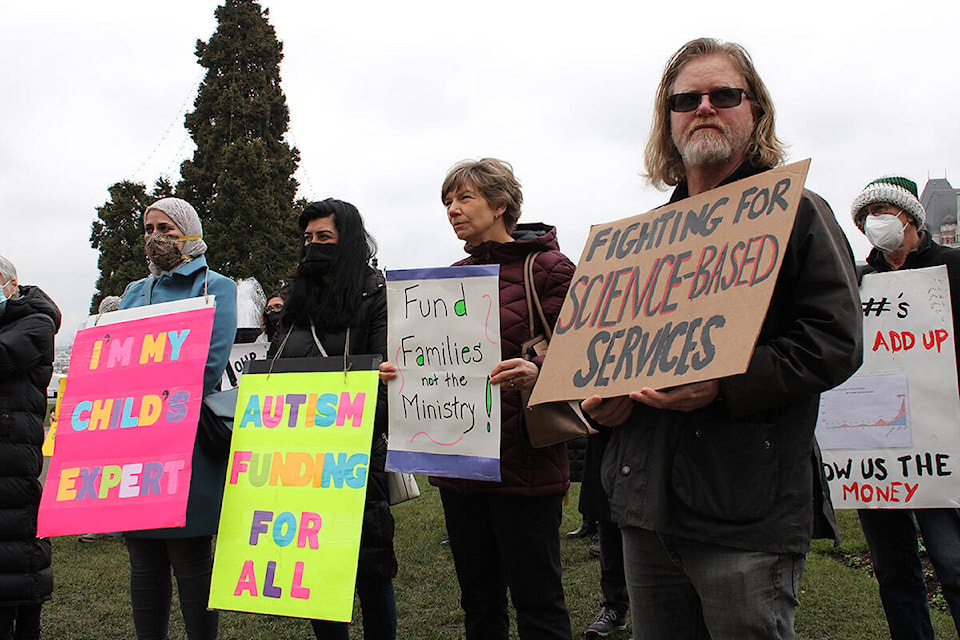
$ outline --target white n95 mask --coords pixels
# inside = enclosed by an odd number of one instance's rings
[[[884,253],[891,253],[900,247],[904,239],[904,226],[896,215],[892,214],[868,215],[864,225],[864,233],[872,245]]]

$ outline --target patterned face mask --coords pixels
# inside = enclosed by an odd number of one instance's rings
[[[175,238],[171,236],[158,233],[152,233],[146,242],[145,252],[148,259],[159,269],[164,272],[169,272],[173,270],[183,262],[184,258],[181,252],[180,245],[184,238]]]

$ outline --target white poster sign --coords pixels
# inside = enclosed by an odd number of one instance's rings
[[[265,360],[270,346],[270,342],[262,341],[264,342],[240,343],[235,343],[231,349],[230,357],[226,368],[222,376],[221,383],[221,389],[227,389],[239,387],[239,379],[242,374],[245,363],[250,360]]]
[[[865,275],[860,290],[864,320],[864,361],[860,370],[846,383],[822,395],[817,434],[835,508],[913,508],[960,507],[960,409],[951,302],[946,267],[939,267]]]
[[[489,384],[489,373],[500,359],[499,265],[484,265],[395,271],[387,271],[388,329],[388,358],[399,368],[398,378],[389,384],[390,435],[387,462],[387,470],[442,476],[500,481],[500,388]]]

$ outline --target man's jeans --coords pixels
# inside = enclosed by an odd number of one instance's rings
[[[798,588],[805,564],[805,555],[797,553],[774,553],[742,550],[659,534],[645,529],[628,527],[622,529],[626,578],[630,597],[634,636],[648,640],[750,640],[792,639]]]
[[[868,543],[892,640],[933,640],[934,634],[931,623],[922,566],[918,548],[916,518],[926,549],[940,582],[944,596],[960,635],[960,510],[944,508],[940,509],[894,510],[859,510],[859,514],[862,528]]]
[[[626,611],[629,606],[629,597],[624,576],[623,549],[620,531],[616,523],[604,520],[598,520],[598,526],[600,553],[602,606],[611,608],[621,611]]]

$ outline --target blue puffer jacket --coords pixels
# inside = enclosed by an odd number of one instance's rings
[[[204,396],[215,389],[228,362],[230,351],[235,339],[237,322],[236,285],[232,280],[208,269],[205,257],[200,256],[169,273],[148,277],[128,285],[121,299],[120,308],[127,309],[161,303],[187,299],[204,295],[205,281],[208,293],[215,296],[216,308],[210,347],[204,373]],[[132,532],[125,534],[137,537],[160,538],[182,538],[216,534],[219,518],[227,461],[214,461],[200,447],[195,445],[192,460],[193,467],[185,527]]]

